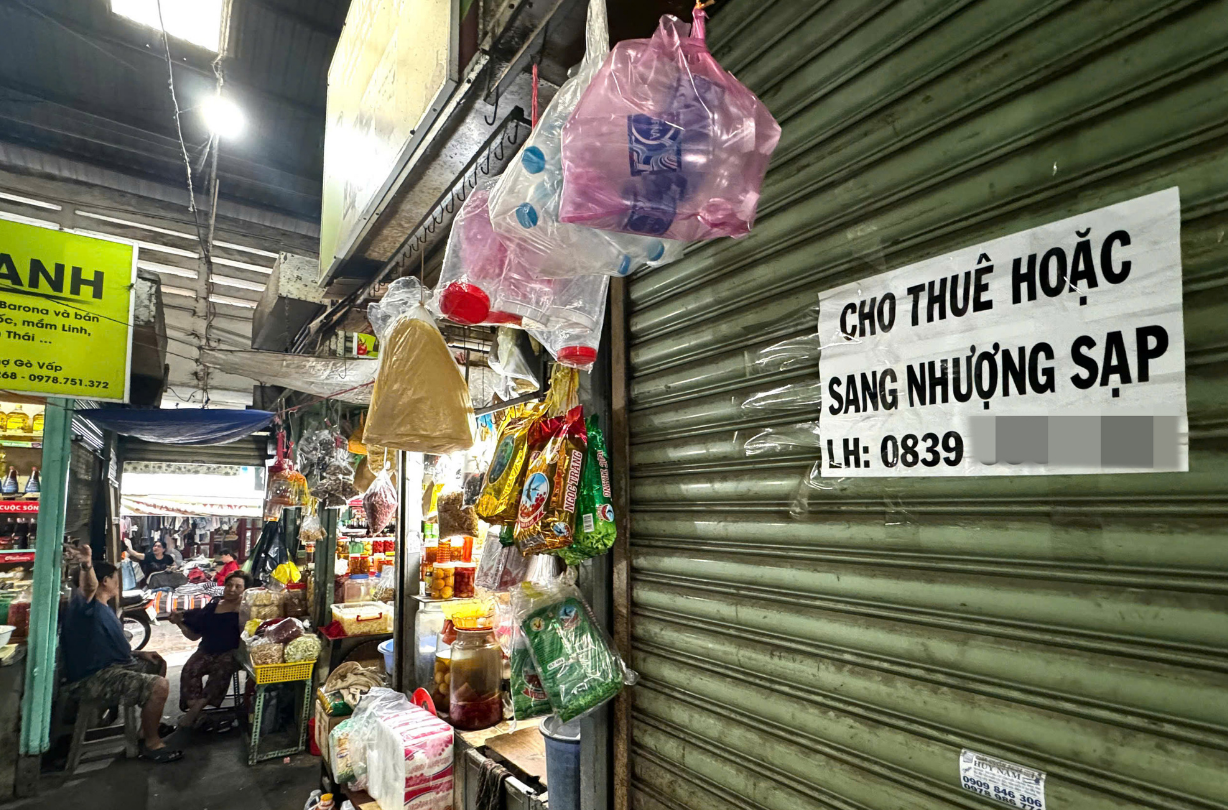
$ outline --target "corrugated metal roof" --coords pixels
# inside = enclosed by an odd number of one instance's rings
[[[0,0],[0,31],[5,31],[5,47],[0,50],[0,138],[143,177],[183,183],[183,170],[167,83],[167,70],[160,33],[111,13],[108,0]],[[349,0],[233,0],[231,52],[225,63],[227,92],[246,114],[248,127],[242,138],[222,144],[220,168],[222,198],[277,211],[312,222],[318,221],[322,158],[326,73]],[[172,38],[171,45],[185,140],[194,159],[202,155],[208,134],[193,109],[214,88],[210,51]]]

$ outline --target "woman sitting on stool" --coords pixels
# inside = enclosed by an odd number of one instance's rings
[[[200,645],[184,665],[181,672],[180,693],[187,706],[187,711],[179,720],[180,727],[195,727],[206,705],[218,706],[226,695],[232,679],[239,666],[235,653],[239,645],[241,632],[239,609],[242,595],[250,581],[249,575],[237,570],[225,578],[223,596],[216,597],[205,607],[171,615],[169,621],[178,626],[188,640],[201,640]]]

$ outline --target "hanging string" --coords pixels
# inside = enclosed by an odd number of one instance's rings
[[[535,129],[537,125],[538,121],[539,106],[538,102],[539,80],[539,71],[538,64],[535,60],[532,66],[532,82],[531,105],[531,126]]]

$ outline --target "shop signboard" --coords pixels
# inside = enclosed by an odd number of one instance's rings
[[[135,282],[137,251],[135,245],[0,219],[0,389],[13,392],[127,402],[132,340],[133,288]]]
[[[367,226],[458,81],[459,0],[353,0],[329,69],[328,81],[321,222],[320,267],[321,279],[327,278],[352,251]]]
[[[982,243],[877,276],[846,284],[820,294],[819,326],[823,399],[820,423],[824,475],[837,477],[1026,475],[1176,471],[1189,470],[1178,189],[1172,188]]]

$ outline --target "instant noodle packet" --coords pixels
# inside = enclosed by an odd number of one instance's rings
[[[567,413],[558,432],[549,438],[544,447],[530,459],[521,496],[515,533],[516,544],[523,554],[549,552],[570,546],[574,538],[574,526],[578,491],[587,443],[581,407],[576,407]],[[555,420],[542,420],[534,431],[537,439],[546,431],[553,432]]]

